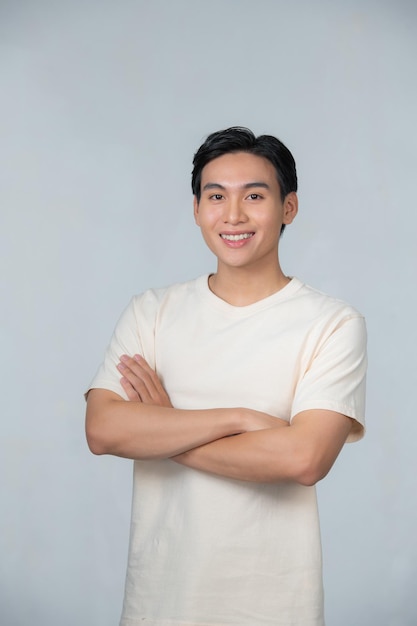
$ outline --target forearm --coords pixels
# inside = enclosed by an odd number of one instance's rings
[[[310,410],[298,414],[289,427],[279,419],[276,427],[241,434],[207,444],[178,456],[174,460],[189,467],[228,477],[247,481],[262,482],[294,481],[304,485],[313,485],[328,473],[337,457],[352,427],[352,421],[344,415],[335,412],[323,410]]]
[[[259,482],[272,482],[296,479],[297,469],[301,464],[297,458],[295,443],[292,439],[290,431],[292,427],[282,428],[278,427],[265,430],[240,434],[234,437],[224,438],[193,449],[173,458],[173,460],[188,467],[227,477],[246,481]]]
[[[127,458],[138,459],[167,458],[227,436],[242,432],[244,419],[238,409],[184,410],[144,404],[140,402],[125,402],[115,394],[101,390],[92,390],[88,396],[86,427],[88,444],[95,454],[111,454]]]

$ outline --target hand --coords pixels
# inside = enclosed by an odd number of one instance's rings
[[[141,403],[166,407],[172,407],[170,399],[161,382],[158,376],[142,356],[138,355],[131,357],[123,354],[120,358],[120,362],[117,367],[122,377],[120,382],[130,401],[143,402]]]

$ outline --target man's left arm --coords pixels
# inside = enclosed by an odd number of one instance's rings
[[[293,481],[305,485],[312,485],[326,476],[334,463],[352,428],[352,421],[349,417],[333,411],[315,409],[303,411],[294,417],[290,426],[286,428],[271,428],[224,438],[191,450],[172,459],[177,462],[192,468],[235,479],[257,482]]]
[[[260,482],[293,481],[306,485],[314,484],[326,476],[330,470],[346,440],[356,440],[362,436],[365,392],[366,357],[366,328],[364,320],[359,314],[351,312],[338,322],[315,355],[314,359],[298,384],[292,407],[293,417],[288,428],[275,428],[240,434],[230,438],[222,439],[189,451],[176,457],[176,461],[193,468],[237,479]]]
[[[276,427],[225,437],[175,456],[172,460],[191,468],[245,481],[262,482],[294,481],[306,485],[312,485],[327,475],[351,431],[353,420],[335,411],[315,409],[302,411],[294,417],[290,426],[287,422],[276,418]],[[136,401],[140,398],[146,403],[157,404],[162,403],[163,398],[159,399],[157,393],[149,394],[149,400],[143,390],[149,384],[147,375],[142,375],[143,368],[137,368],[133,358],[124,361],[122,385],[129,399]],[[148,365],[144,363],[145,369],[153,372]],[[142,390],[139,397],[138,390]]]

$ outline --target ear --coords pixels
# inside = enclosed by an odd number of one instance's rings
[[[290,192],[285,198],[283,206],[283,224],[287,225],[292,223],[298,212],[298,198],[296,192]]]
[[[193,204],[194,210],[194,215],[195,223],[199,226],[200,226],[199,221],[199,213],[198,208],[199,210],[199,205],[196,194],[195,196],[194,194]]]

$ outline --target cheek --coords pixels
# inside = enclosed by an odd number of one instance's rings
[[[212,229],[213,231],[213,226],[207,215],[204,215],[200,213],[200,214],[196,216],[196,223],[199,228],[204,239],[207,243],[208,238],[213,237]]]
[[[213,233],[203,228],[200,228],[200,232],[203,239],[207,247],[213,254],[217,255],[219,251],[218,244],[218,242]]]
[[[277,213],[274,213],[266,217],[265,215],[263,218],[263,225],[266,231],[272,236],[275,230],[280,228],[281,224],[281,216],[276,214]]]
[[[200,211],[196,217],[196,222],[202,229],[206,229],[211,228],[216,224],[219,218],[217,212],[213,211],[207,212],[209,211]]]

